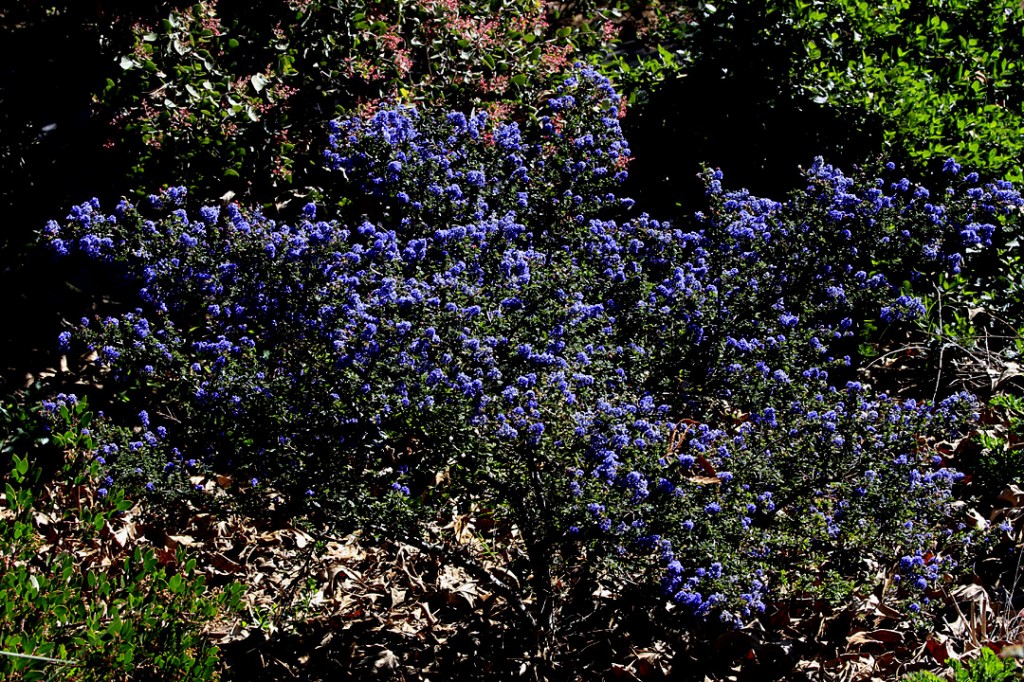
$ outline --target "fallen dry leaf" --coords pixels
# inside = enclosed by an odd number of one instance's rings
[[[870,631],[863,631],[852,634],[847,638],[847,642],[851,644],[874,643],[901,643],[903,640],[903,634],[895,630],[881,629]]]

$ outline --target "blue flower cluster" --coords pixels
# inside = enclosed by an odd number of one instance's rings
[[[1021,197],[1008,187],[967,187],[963,202],[930,203],[930,192],[899,182],[856,182],[818,159],[807,173],[808,190],[783,203],[723,190],[721,173],[707,173],[710,209],[684,228],[628,212],[632,202],[616,196],[630,153],[618,122],[619,97],[601,75],[582,66],[567,78],[534,128],[455,112],[438,116],[398,105],[333,124],[326,158],[349,202],[341,220],[320,220],[323,208],[309,203],[291,226],[234,205],[187,213],[181,189],[171,189],[138,208],[123,201],[110,216],[90,201],[44,231],[53,251],[122,265],[137,285],[139,308],[118,317],[88,319],[58,340],[64,349],[87,344],[117,380],[144,377],[154,396],[139,424],[111,433],[102,455],[117,477],[153,488],[208,471],[231,468],[251,489],[272,486],[287,502],[369,515],[401,507],[424,523],[467,497],[522,526],[530,551],[542,557],[575,557],[582,543],[596,556],[660,561],[666,594],[690,615],[740,622],[762,612],[782,569],[812,574],[828,553],[857,545],[882,558],[960,540],[941,533],[953,515],[949,492],[957,476],[920,446],[964,425],[975,405],[967,395],[933,406],[895,401],[855,381],[834,381],[853,361],[841,351],[867,316],[898,324],[924,313],[920,299],[891,285],[984,245]],[[160,405],[172,405],[176,429],[157,424]]]

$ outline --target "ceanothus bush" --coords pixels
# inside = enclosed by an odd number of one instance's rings
[[[981,186],[967,178],[935,197],[905,181],[850,178],[818,159],[807,173],[808,187],[783,203],[723,190],[720,174],[707,172],[709,208],[684,227],[631,213],[632,202],[617,195],[630,155],[619,125],[620,99],[604,77],[578,67],[547,102],[547,113],[536,124],[490,123],[484,114],[443,113],[393,106],[333,124],[326,161],[338,176],[339,219],[325,220],[311,203],[291,226],[234,205],[187,211],[184,193],[172,187],[138,208],[123,200],[110,215],[88,201],[45,229],[46,242],[61,256],[76,254],[121,273],[138,297],[135,311],[83,319],[60,343],[90,350],[105,373],[129,392],[132,419],[97,424],[101,457],[115,485],[146,488],[154,495],[212,485],[213,473],[231,473],[230,492],[293,513],[306,513],[401,538],[424,538],[434,521],[471,510],[519,528],[528,560],[531,619],[552,624],[556,580],[599,570],[652,570],[670,602],[688,616],[739,623],[756,616],[770,599],[870,582],[880,563],[899,575],[910,599],[951,570],[971,533],[956,515],[950,492],[958,477],[931,445],[966,428],[977,405],[963,393],[935,405],[888,397],[853,379],[849,343],[865,321],[901,324],[923,312],[913,282],[962,265],[1022,203],[1010,186]]]

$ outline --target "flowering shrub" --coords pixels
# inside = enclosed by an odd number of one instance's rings
[[[952,505],[951,491],[959,476],[932,445],[967,428],[977,407],[971,395],[956,394],[935,405],[890,397],[852,379],[857,332],[867,323],[902,325],[921,314],[922,284],[936,273],[956,270],[1009,219],[1022,199],[1008,184],[982,186],[950,164],[951,189],[934,193],[897,178],[849,177],[818,159],[807,173],[807,188],[782,203],[724,190],[720,173],[706,173],[710,208],[683,228],[629,212],[632,202],[617,195],[630,154],[618,122],[620,99],[605,78],[580,67],[556,90],[536,122],[511,123],[487,117],[392,106],[334,123],[325,160],[335,170],[345,214],[329,222],[312,203],[291,226],[234,205],[188,213],[183,189],[169,189],[139,208],[123,200],[111,214],[89,201],[46,227],[45,238],[56,254],[82,256],[120,271],[138,294],[138,309],[117,316],[84,318],[60,343],[90,348],[105,373],[129,389],[132,420],[101,423],[98,453],[116,485],[148,488],[155,495],[215,486],[213,473],[232,473],[231,492],[289,511],[317,513],[393,536],[423,540],[430,522],[468,508],[519,528],[529,561],[529,619],[551,625],[557,577],[620,566],[652,568],[668,598],[686,615],[740,623],[763,611],[768,600],[805,591],[832,596],[872,582],[884,565],[912,604],[953,569],[971,535]]]

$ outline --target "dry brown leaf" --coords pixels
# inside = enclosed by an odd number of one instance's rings
[[[314,540],[312,536],[298,529],[293,529],[292,532],[295,544],[298,549],[303,549],[313,542]]]
[[[455,516],[451,524],[456,542],[460,543],[464,543],[468,534],[471,539],[472,535],[471,529],[473,525],[473,518],[472,514],[465,514]]]
[[[988,528],[988,522],[976,509],[970,509],[967,513],[968,516],[973,523],[975,529],[984,530]]]
[[[403,562],[400,567],[406,577],[409,584],[415,588],[422,592],[426,591],[426,585],[420,576],[415,574],[412,569],[407,566],[405,562]]]
[[[617,663],[613,663],[611,667],[614,677],[614,679],[618,679],[635,681],[639,682],[641,678],[637,676],[634,672],[627,667]]]
[[[344,561],[351,560],[360,560],[366,558],[366,553],[359,547],[358,543],[353,540],[344,544],[333,541],[327,543],[325,549],[324,556],[332,559]]]
[[[1022,489],[1016,485],[1010,485],[1005,489],[1003,490],[998,499],[1009,503],[1015,507],[1020,507],[1024,506],[1024,489]]]
[[[244,567],[239,563],[218,552],[211,555],[211,560],[214,567],[221,571],[234,574],[244,572]]]
[[[475,601],[473,591],[471,585],[467,590],[466,586],[463,586],[458,589],[446,592],[446,599],[449,604],[457,604],[461,602],[466,604],[471,609],[475,609],[476,602]]]
[[[945,642],[939,641],[937,638],[929,636],[925,644],[925,649],[931,657],[934,662],[941,664],[945,664],[945,662],[953,656],[950,649]]]
[[[983,641],[988,640],[988,621],[992,614],[988,596],[984,589],[978,585],[962,585],[951,592],[958,614],[957,619],[953,622],[946,621],[944,625],[946,630],[956,639],[971,642],[976,648]],[[966,608],[961,607],[962,603],[966,603]]]
[[[696,464],[704,471],[706,476],[717,480],[717,472],[713,464],[703,455],[699,455],[696,460]]]
[[[950,594],[959,602],[966,601],[976,602],[984,604],[987,609],[989,600],[988,594],[984,588],[980,585],[974,584],[966,584],[953,589]]]
[[[1005,658],[1013,658],[1024,659],[1024,645],[1018,644],[1011,644],[1011,645],[1003,647],[999,654],[1000,657]]]
[[[895,630],[881,629],[870,631],[863,631],[854,633],[847,637],[847,642],[852,645],[857,645],[869,643],[901,643],[903,640],[903,634]]]
[[[196,544],[195,537],[184,535],[171,535],[165,533],[164,538],[165,546],[171,549],[176,549],[180,546],[190,547]]]
[[[632,652],[636,659],[636,669],[638,674],[643,678],[649,678],[656,673],[660,678],[669,674],[669,670],[666,664],[666,657],[664,652],[654,649],[641,649]]]
[[[867,603],[876,615],[889,619],[902,620],[903,614],[899,611],[881,602],[877,595],[872,595],[867,599]]]
[[[110,536],[113,538],[120,548],[124,548],[130,539],[134,539],[135,535],[134,530],[134,524],[125,523],[120,528],[115,531],[113,531],[108,523],[106,530],[110,532]]]
[[[492,574],[496,574],[498,578],[507,585],[515,590],[519,590],[521,588],[521,584],[520,580],[516,574],[507,568],[500,566],[495,566],[490,569]]]

